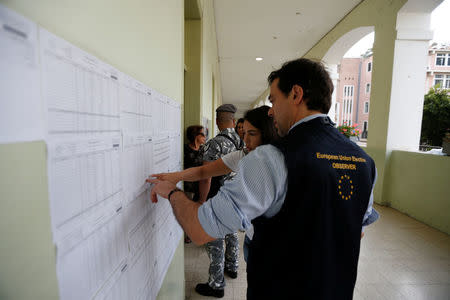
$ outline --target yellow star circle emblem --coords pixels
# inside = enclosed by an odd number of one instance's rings
[[[349,200],[353,194],[354,186],[350,176],[348,175],[341,175],[338,181],[338,193],[340,198],[344,200]]]

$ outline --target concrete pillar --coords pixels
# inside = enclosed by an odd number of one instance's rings
[[[429,42],[432,38],[432,31],[428,30],[430,26],[430,19],[431,13],[405,13],[399,12],[397,20],[397,37],[395,41],[393,71],[386,147],[387,155],[393,150],[417,151],[419,147],[424,96],[424,87],[426,76],[427,57]]]
[[[338,116],[335,108],[336,104],[337,85],[337,81],[339,76],[337,68],[338,68],[338,64],[326,64],[327,69],[329,73],[334,86],[334,88],[332,96],[332,101],[330,109],[328,113],[328,115],[331,119],[333,122],[338,123]]]
[[[184,127],[186,128],[191,125],[196,125],[201,124],[201,65],[201,54],[202,34],[201,36],[202,21],[194,19],[185,20],[185,61],[184,84]]]

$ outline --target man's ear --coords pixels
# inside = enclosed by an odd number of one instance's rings
[[[296,84],[292,87],[293,99],[295,104],[299,104],[301,103],[303,99],[303,95],[304,95],[302,87]]]

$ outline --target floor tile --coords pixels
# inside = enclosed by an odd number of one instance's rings
[[[401,300],[405,299],[450,300],[450,237],[446,234],[432,228],[391,208],[375,205],[376,209],[380,212],[380,218],[377,222],[366,228],[364,237],[361,242],[361,249],[358,270],[358,277],[354,293],[354,299],[358,300],[387,299]],[[206,282],[208,278],[209,259],[204,248],[189,244],[185,244],[185,253],[186,299],[194,300],[215,298],[199,296],[194,289],[197,283]],[[221,299],[245,299],[247,285],[246,280],[245,264],[241,250],[238,278],[234,279],[226,278],[225,297]],[[244,234],[239,233],[240,244],[242,247]]]

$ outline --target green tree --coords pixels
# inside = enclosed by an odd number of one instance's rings
[[[450,90],[440,89],[434,87],[425,95],[423,113],[421,135],[421,143],[436,146],[442,146],[442,140],[446,132],[450,131],[450,99],[449,94]]]

